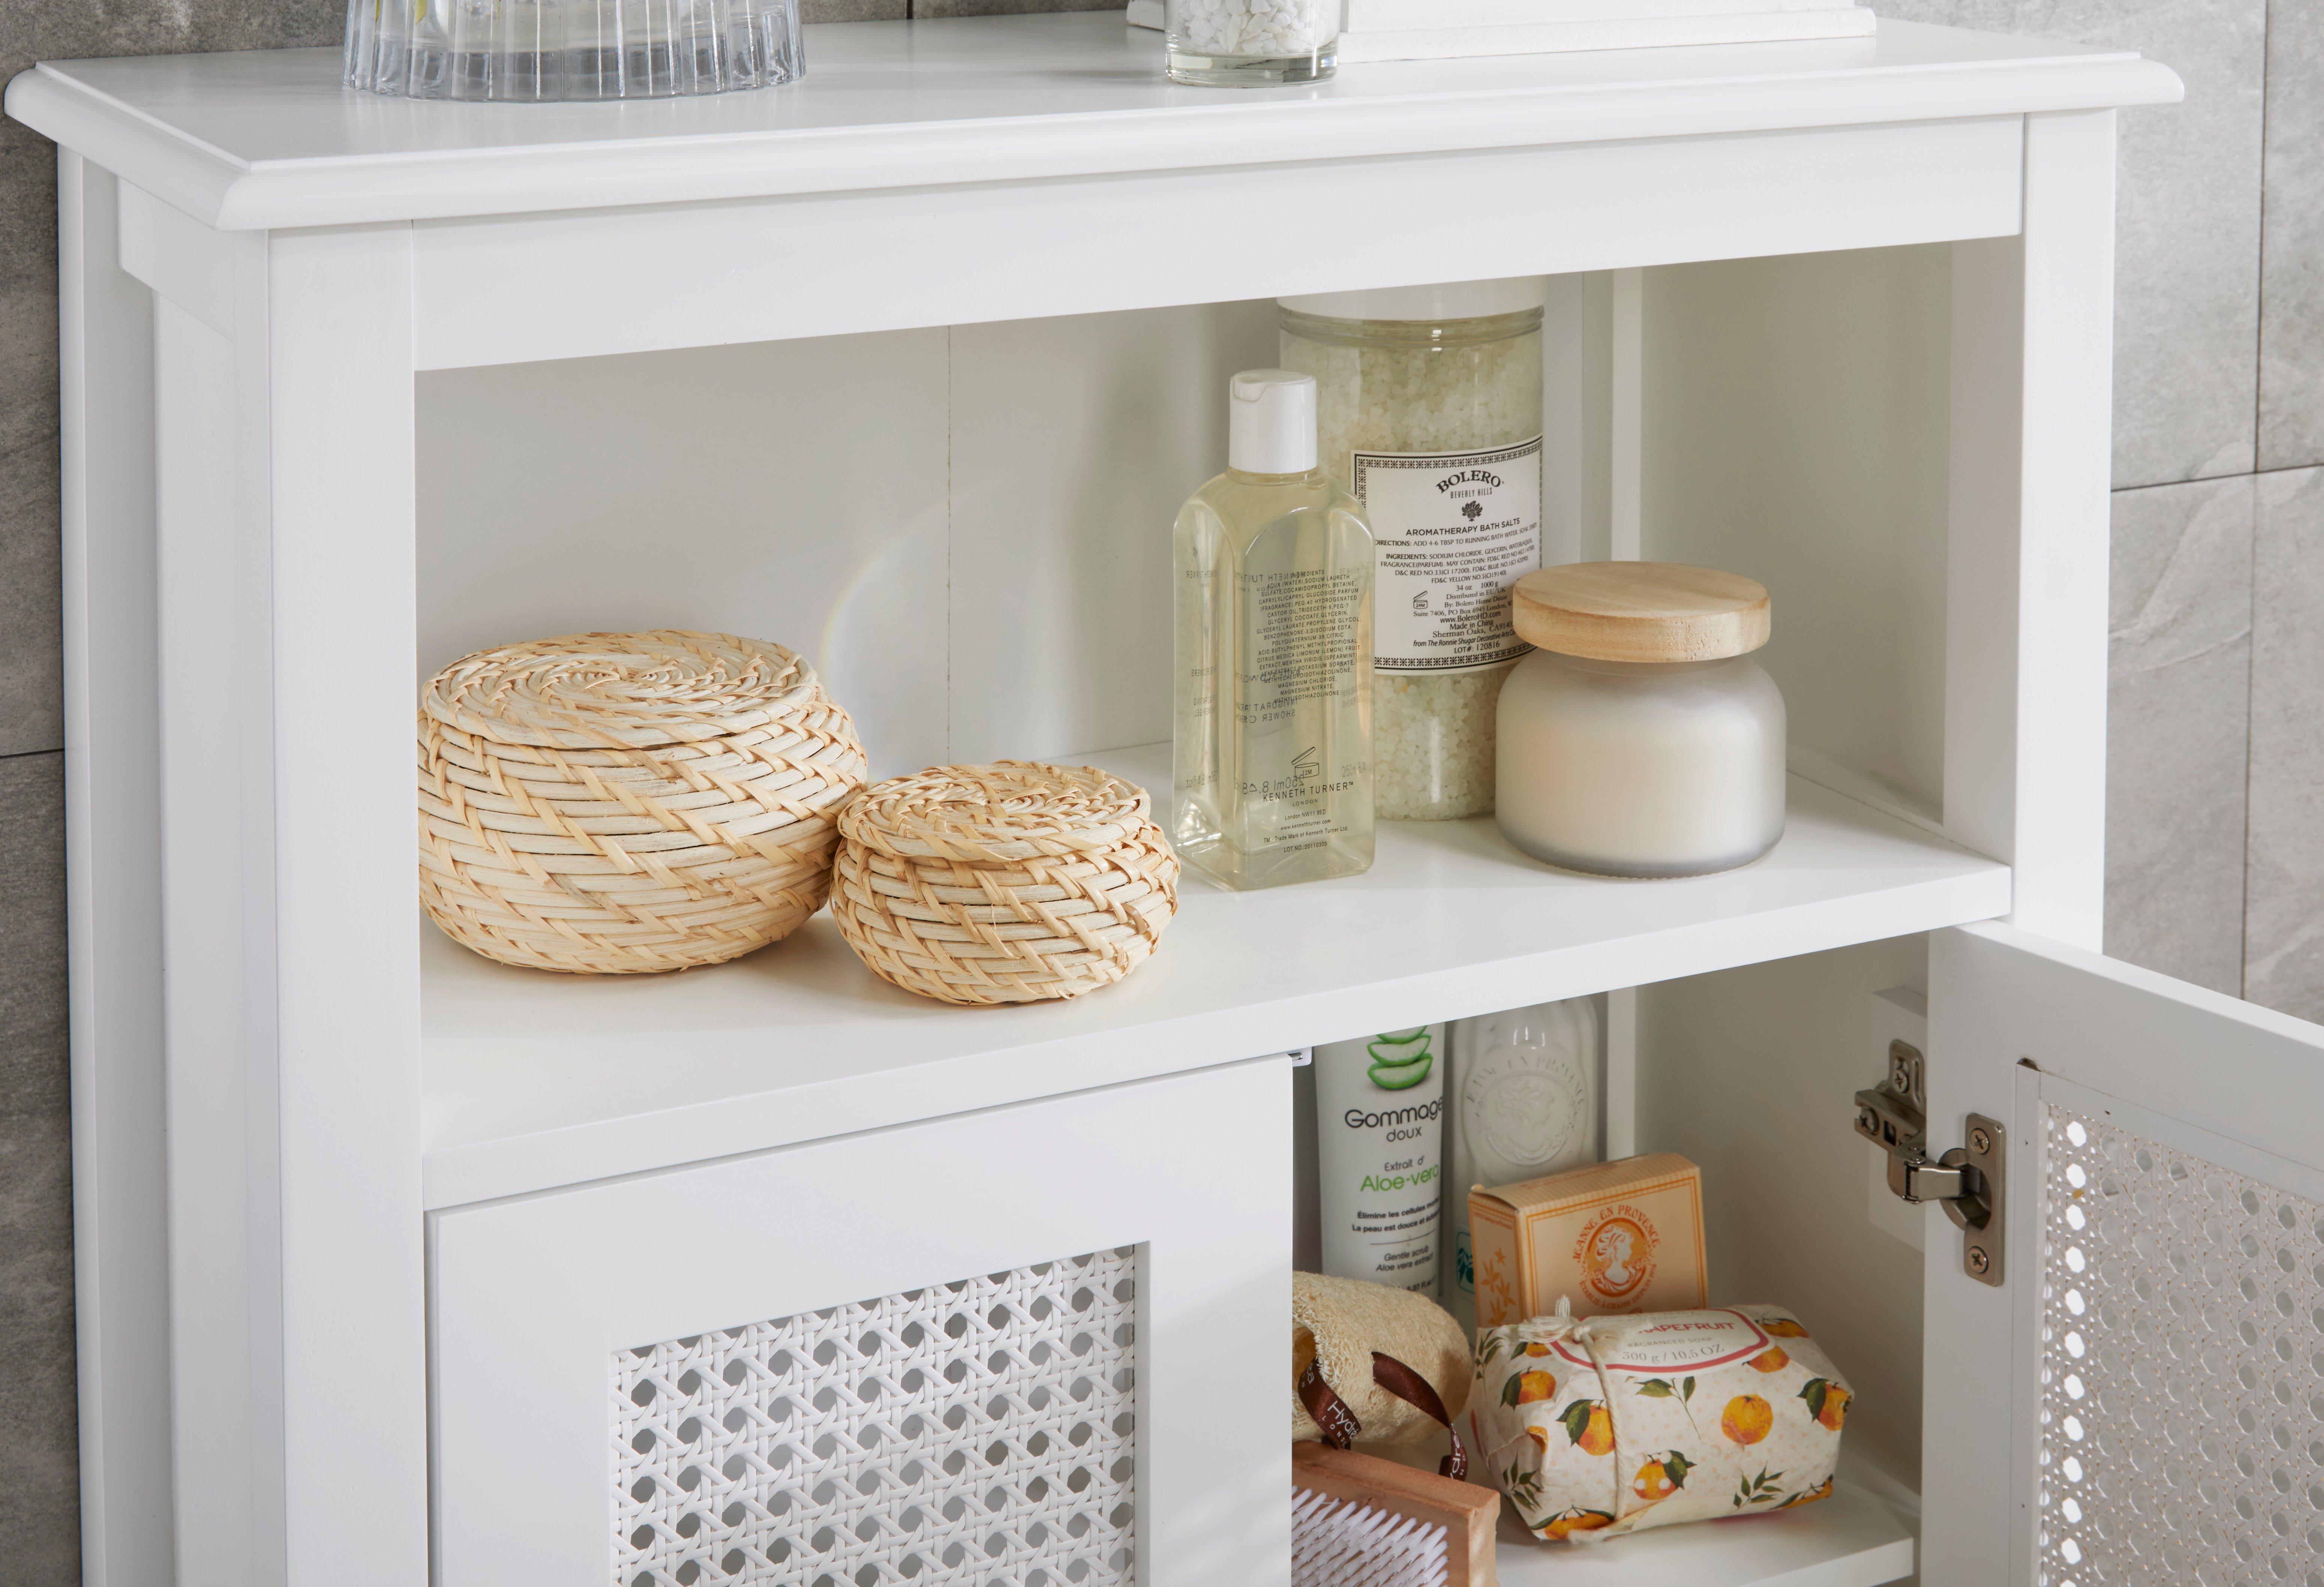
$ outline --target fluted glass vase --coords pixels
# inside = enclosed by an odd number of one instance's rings
[[[787,83],[805,71],[798,0],[349,0],[345,51],[346,85],[390,96],[430,99],[509,101],[576,101],[703,95]]]

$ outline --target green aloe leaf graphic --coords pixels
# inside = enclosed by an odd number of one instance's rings
[[[1410,1032],[1380,1034],[1369,1042],[1367,1050],[1376,1061],[1386,1064],[1402,1064],[1422,1060],[1431,1056],[1429,1032],[1425,1026]]]
[[[1433,1069],[1433,1060],[1425,1058],[1415,1063],[1393,1066],[1375,1065],[1369,1071],[1370,1077],[1377,1087],[1386,1090],[1394,1091],[1410,1088],[1425,1081]]]

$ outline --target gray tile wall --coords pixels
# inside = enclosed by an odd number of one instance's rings
[[[2324,1022],[2324,5],[2318,0],[1870,0],[1881,14],[2132,48],[2174,67],[2187,83],[2184,105],[2126,114],[2120,145],[2107,944],[2110,954]]]
[[[2118,955],[2324,1020],[2324,2],[2288,0],[1873,0],[1885,14],[2130,46],[2176,67],[2189,82],[2188,104],[2124,119],[2107,938]],[[0,123],[0,1524],[10,1582],[63,1583],[78,1577],[63,950],[52,150],[13,124]],[[324,44],[337,39],[343,0],[0,0],[0,79],[41,58]],[[810,20],[869,20],[995,11],[1110,8],[1104,0],[807,0]]]

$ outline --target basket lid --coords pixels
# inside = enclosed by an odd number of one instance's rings
[[[1018,860],[1110,849],[1128,840],[1149,823],[1150,800],[1143,788],[1093,767],[1004,760],[994,764],[940,766],[877,784],[851,805],[839,822],[845,839],[900,858],[976,860]]]
[[[1558,565],[1526,573],[1513,586],[1512,618],[1517,633],[1529,644],[1560,654],[1615,662],[1654,663],[1705,661],[1743,655],[1766,643],[1771,632],[1771,601],[1766,587],[1746,576],[1679,564],[1616,561]]]
[[[823,695],[819,678],[801,657],[779,643],[681,629],[627,633],[586,633],[522,642],[472,654],[438,673],[422,693],[421,710],[439,722],[493,742],[571,749],[642,748],[718,739],[785,720]]]

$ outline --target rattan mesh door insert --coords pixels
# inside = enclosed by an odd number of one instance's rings
[[[2107,1124],[2052,1105],[2047,1115],[2039,1582],[2045,1587],[2324,1587],[2324,1207]]]
[[[620,1587],[781,1582],[787,1587],[1111,1587],[1133,1582],[1134,1249],[1086,1255],[616,1353],[613,1358],[614,1521],[612,1579]]]

